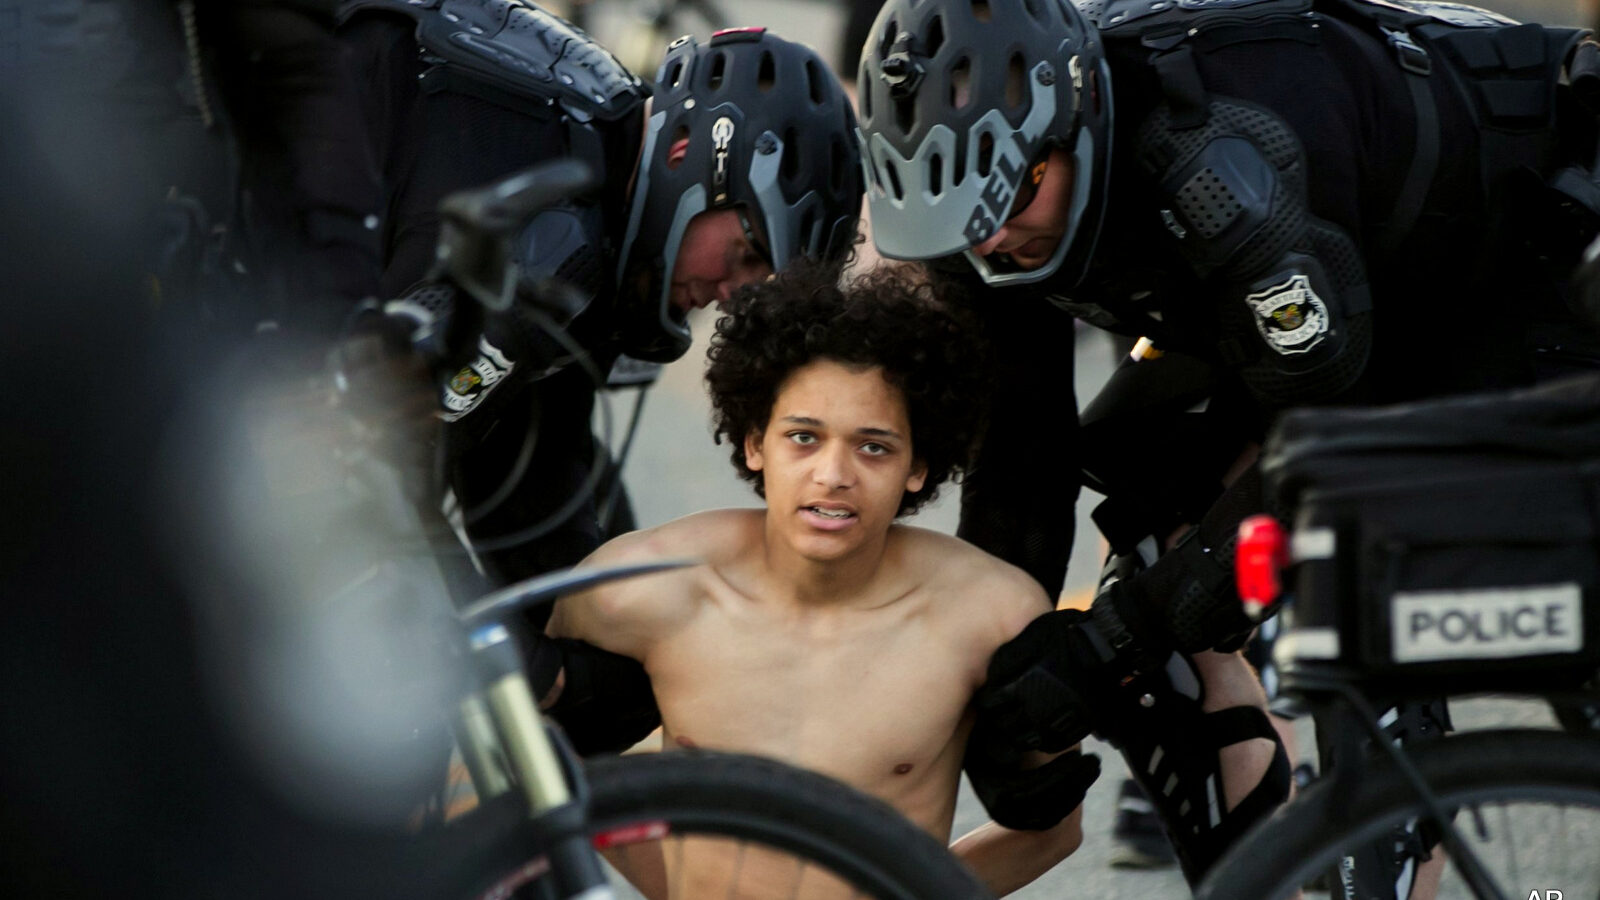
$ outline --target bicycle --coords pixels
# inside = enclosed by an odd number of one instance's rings
[[[1600,643],[1595,522],[1600,519],[1600,379],[1584,377],[1529,390],[1374,410],[1305,410],[1286,415],[1269,440],[1262,469],[1293,521],[1292,538],[1273,537],[1274,521],[1249,522],[1239,544],[1240,588],[1248,603],[1267,601],[1280,585],[1292,599],[1283,609],[1284,632],[1274,651],[1284,696],[1295,710],[1313,712],[1320,732],[1342,729],[1343,743],[1321,742],[1337,756],[1319,780],[1241,839],[1196,892],[1198,898],[1288,898],[1319,873],[1335,871],[1334,890],[1346,897],[1405,897],[1413,876],[1426,875],[1415,856],[1442,853],[1447,867],[1436,887],[1420,880],[1416,895],[1526,899],[1600,895]],[[1393,716],[1379,712],[1388,702],[1481,694],[1538,698],[1550,703],[1563,730],[1499,729],[1420,740],[1395,738]],[[1372,751],[1356,753],[1347,737],[1354,731],[1370,739]]]
[[[471,674],[451,728],[480,806],[418,835],[417,855],[433,862],[439,895],[497,898],[511,896],[595,900],[615,896],[625,883],[652,900],[717,895],[748,897],[864,896],[893,900],[985,897],[984,887],[938,842],[884,803],[823,776],[770,760],[704,750],[631,755],[582,763],[538,709],[519,651],[531,607],[614,578],[632,577],[687,564],[666,562],[614,569],[561,571],[496,590],[455,612]],[[590,185],[589,169],[577,160],[562,160],[444,199],[437,278],[447,279],[489,309],[530,302],[527,292],[560,294],[560,285],[524,283],[510,249],[510,237],[537,211]],[[464,555],[447,528],[425,526],[421,515],[406,516],[387,549],[442,566]],[[497,541],[526,539],[545,525],[540,523]],[[582,362],[583,350],[566,339],[569,351]],[[394,497],[388,508],[404,509],[407,502]],[[564,338],[551,320],[552,337]]]

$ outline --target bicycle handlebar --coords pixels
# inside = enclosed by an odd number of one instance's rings
[[[518,582],[489,594],[459,612],[457,617],[465,624],[471,626],[502,619],[509,613],[531,606],[556,599],[564,595],[610,581],[700,564],[698,559],[675,559],[597,569],[579,569],[560,571]]]
[[[585,160],[564,157],[510,175],[483,187],[459,191],[446,196],[440,203],[441,226],[437,262],[432,278],[446,275],[487,308],[501,312],[511,306],[519,274],[509,242],[516,230],[539,212],[597,186],[595,171]]]

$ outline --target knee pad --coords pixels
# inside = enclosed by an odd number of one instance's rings
[[[1208,714],[1201,709],[1198,679],[1189,661],[1179,653],[1169,667],[1172,686],[1158,694],[1152,692],[1139,699],[1139,706],[1120,718],[1115,733],[1107,736],[1121,748],[1132,775],[1150,799],[1172,842],[1186,879],[1193,886],[1249,827],[1288,800],[1291,776],[1287,755],[1265,712],[1255,707],[1232,707]],[[1257,738],[1273,741],[1274,755],[1261,781],[1231,810],[1226,805],[1219,754],[1223,748]]]

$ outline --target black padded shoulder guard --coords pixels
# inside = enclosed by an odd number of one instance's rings
[[[560,106],[580,120],[617,120],[638,109],[649,91],[644,83],[583,31],[550,12],[520,0],[344,0],[337,16],[341,23],[366,10],[401,14],[416,22],[416,40],[426,53],[463,76],[516,97],[534,97]]]
[[[1370,296],[1364,264],[1353,240],[1341,229],[1312,215],[1308,206],[1303,148],[1290,126],[1270,110],[1238,100],[1214,98],[1198,125],[1176,122],[1172,104],[1163,101],[1141,126],[1136,149],[1141,168],[1158,186],[1163,205],[1159,213],[1195,273],[1214,287],[1223,332],[1216,352],[1268,407],[1329,399],[1352,386],[1363,370],[1370,350]]]
[[[1313,0],[1175,0],[1078,0],[1078,6],[1107,39],[1171,33],[1182,33],[1214,23],[1247,24],[1267,16],[1303,14],[1311,9]]]

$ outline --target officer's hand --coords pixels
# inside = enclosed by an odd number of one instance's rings
[[[1089,615],[1081,610],[1052,611],[1034,620],[1015,638],[998,648],[991,660],[986,682],[977,695],[979,728],[1020,749],[1059,752],[1079,742],[1093,730],[1095,719],[1086,679],[1101,663],[1085,630],[1089,626]]]
[[[432,372],[432,361],[411,347],[410,336],[415,323],[404,317],[374,314],[360,321],[336,346],[329,358],[336,385],[336,403],[351,416],[358,438],[383,459],[404,473],[409,487],[416,491],[428,489],[439,431],[438,392]]]
[[[1022,768],[1020,757],[990,744],[991,736],[975,731],[963,764],[970,783],[992,820],[1004,827],[1015,830],[1046,830],[1054,827],[1079,806],[1100,773],[1100,758],[1094,754],[1085,754],[1075,747],[1034,768]]]

